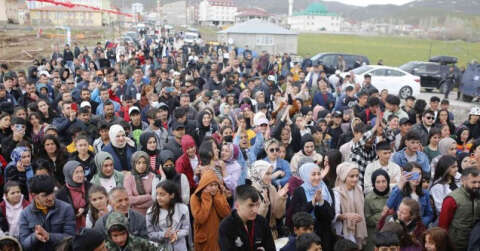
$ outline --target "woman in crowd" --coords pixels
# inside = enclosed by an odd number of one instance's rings
[[[109,133],[110,143],[103,148],[103,151],[110,153],[113,158],[114,162],[114,166],[115,170],[124,172],[128,172],[132,169],[131,162],[131,158],[135,150],[135,146],[134,141],[126,136],[125,131],[123,127],[117,124],[110,126]]]
[[[440,155],[440,153],[438,149],[438,145],[440,140],[441,133],[440,129],[436,128],[432,128],[429,133],[428,138],[428,145],[424,148],[423,152],[426,154],[429,159],[430,162],[436,157]]]
[[[297,174],[298,170],[298,163],[301,157],[308,157],[315,161],[315,162],[320,163],[323,161],[323,157],[315,151],[314,139],[310,134],[306,134],[301,137],[301,145],[302,147],[300,151],[295,154],[292,158],[290,163],[290,167],[292,174]]]
[[[425,251],[444,251],[455,250],[455,247],[450,238],[447,231],[445,229],[438,227],[434,227],[429,229],[424,232],[421,240]]]
[[[441,212],[441,210],[444,198],[454,190],[461,186],[460,181],[460,176],[461,176],[458,172],[458,164],[456,158],[452,156],[448,155],[444,155],[439,159],[433,180],[433,184],[430,190],[430,192],[434,202],[437,215]]]
[[[303,183],[300,187],[296,188],[290,203],[292,217],[296,212],[306,212],[312,214],[315,218],[314,230],[321,238],[323,247],[327,250],[331,250],[333,247],[335,238],[331,223],[334,219],[335,213],[333,194],[332,190],[328,188],[324,181],[321,179],[323,178],[321,169],[313,162],[302,164],[299,170],[299,174],[303,182]]]
[[[431,177],[435,177],[435,169],[437,166],[438,162],[441,157],[445,155],[449,155],[453,157],[456,157],[456,148],[457,144],[455,140],[449,137],[440,140],[438,147],[438,149],[440,153],[440,155],[436,157],[430,162],[431,172]]]
[[[190,188],[188,180],[184,173],[177,173],[174,160],[174,154],[169,150],[163,150],[160,154],[160,165],[159,170],[160,174],[155,176],[152,182],[152,187],[157,187],[158,184],[166,180],[172,181],[177,184],[181,198],[182,202],[187,205],[189,205],[190,195]],[[156,189],[152,189],[152,198],[154,202],[156,199]]]
[[[63,148],[60,144],[57,137],[52,135],[48,135],[44,137],[42,143],[42,147],[40,155],[39,157],[49,161],[50,168],[53,172],[55,178],[57,182],[61,185],[65,185],[65,180],[62,169],[64,165],[68,160],[67,155]]]
[[[421,179],[422,181],[422,170],[420,166],[414,162],[408,162],[403,169],[405,171],[400,178],[400,181],[397,186],[394,187],[387,201],[386,205],[389,209],[398,210],[400,204],[405,197],[410,198],[419,203],[420,207],[420,215],[422,219],[424,225],[427,226],[434,221],[434,214],[430,200],[430,195],[429,191],[422,188]]]
[[[92,185],[88,191],[88,196],[89,200],[88,205],[88,212],[86,218],[86,228],[93,228],[93,227],[98,219],[109,212],[110,212],[111,208],[109,204],[108,195],[106,190],[104,187],[97,185]]]
[[[39,99],[41,100],[37,101],[37,105],[39,113],[41,120],[42,121],[47,124],[52,124],[54,118],[57,116],[53,109],[52,109],[47,101],[43,99]]]
[[[222,176],[223,176],[223,180],[227,188],[233,193],[235,189],[239,183],[240,175],[241,177],[242,168],[238,162],[235,158],[235,149],[233,143],[223,143],[221,150],[221,162],[224,162],[224,166]]]
[[[104,187],[106,190],[108,192],[114,188],[123,186],[124,182],[124,174],[114,169],[114,160],[110,153],[101,151],[95,155],[95,163],[98,171],[96,175],[92,178],[91,183],[97,185]]]
[[[441,109],[437,114],[435,123],[434,124],[435,127],[440,128],[445,125],[448,126],[449,130],[451,133],[455,132],[456,129],[451,120],[450,122],[449,115],[449,111],[445,109]]]
[[[159,168],[161,164],[160,163],[160,151],[157,143],[157,139],[154,132],[147,131],[147,132],[142,133],[139,140],[140,144],[140,150],[145,152],[148,154],[151,171],[158,175],[160,172]]]
[[[335,211],[334,226],[336,233],[344,238],[355,242],[361,249],[364,245],[367,238],[367,231],[366,222],[364,214],[364,198],[362,190],[359,183],[359,170],[357,164],[350,162],[345,162],[337,166],[337,178],[336,185],[334,189],[335,207]]]
[[[66,184],[57,193],[56,198],[60,200],[64,201],[70,204],[73,208],[75,213],[76,219],[76,229],[77,231],[86,226],[86,217],[88,210],[88,192],[90,188],[91,184],[85,180],[84,170],[80,162],[74,160],[70,160],[65,164],[63,168],[63,172],[65,177]]]
[[[152,241],[162,243],[167,243],[172,246],[171,250],[187,250],[187,243],[190,227],[190,218],[188,206],[182,203],[177,184],[169,180],[160,182],[156,187],[156,199],[152,206],[147,210],[146,221],[149,240]]]
[[[124,187],[126,188],[129,198],[131,208],[144,215],[146,214],[147,210],[151,207],[153,203],[152,198],[152,182],[155,174],[150,171],[149,160],[148,154],[142,151],[137,151],[132,155],[131,162],[132,169],[131,169],[130,173],[125,176],[124,181]]]
[[[13,133],[10,127],[11,123],[11,116],[9,113],[5,112],[1,112],[0,115],[0,138],[6,138]]]
[[[366,223],[367,225],[368,239],[367,243],[366,250],[373,250],[375,242],[376,227],[380,220],[386,204],[386,202],[389,196],[390,188],[390,178],[388,174],[385,170],[381,169],[376,169],[373,173],[371,177],[371,181],[373,186],[373,191],[367,194],[365,198],[365,207],[364,205]]]
[[[28,125],[29,131],[29,136],[31,139],[33,145],[37,147],[34,148],[34,152],[38,154],[40,151],[40,149],[35,149],[40,145],[42,140],[44,136],[44,130],[46,126],[46,125],[42,120],[39,114],[35,112],[29,114],[28,118],[29,126]]]
[[[264,149],[267,155],[263,160],[271,164],[274,168],[272,172],[272,176],[271,176],[273,184],[283,186],[286,184],[291,176],[291,171],[288,162],[283,159],[279,158],[278,155],[280,151],[280,142],[274,138],[265,142]]]
[[[28,187],[28,180],[34,176],[34,171],[31,164],[31,152],[29,148],[22,146],[17,146],[12,152],[10,157],[12,161],[6,166],[5,171],[5,182],[14,181],[18,183],[21,189],[22,194],[25,198],[29,198]]]
[[[327,174],[324,178],[324,180],[328,187],[334,187],[337,177],[337,172],[336,170],[338,165],[339,165],[343,162],[343,158],[341,153],[339,150],[333,149],[329,151],[328,151],[323,161],[323,165],[327,173]]]
[[[266,219],[272,232],[274,239],[278,238],[278,234],[276,225],[277,221],[282,219],[285,214],[286,205],[288,188],[288,184],[278,191],[272,184],[272,176],[273,166],[269,163],[263,160],[259,160],[255,162],[250,170],[248,179],[252,181],[252,185],[258,190],[261,198],[258,214]]]
[[[472,145],[471,141],[470,140],[471,138],[470,131],[468,128],[468,127],[463,126],[459,128],[458,128],[456,132],[457,152],[457,153],[464,152],[469,152]]]

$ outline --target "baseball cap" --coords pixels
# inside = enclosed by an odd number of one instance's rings
[[[407,118],[401,118],[399,122],[399,125],[412,124],[414,124]]]
[[[472,107],[469,113],[469,115],[479,115],[480,117],[480,107],[476,106],[474,107]]]
[[[173,130],[177,130],[183,128],[183,129],[185,128],[184,124],[178,122],[174,122],[173,125]]]
[[[140,111],[140,110],[137,106],[133,106],[129,108],[129,110],[128,114],[130,115],[134,112],[142,113]]]
[[[342,117],[343,115],[342,111],[336,111],[333,113],[333,117]]]
[[[164,109],[168,110],[169,108],[167,104],[163,102],[160,102],[158,106],[158,109],[163,109],[166,110]]]
[[[82,108],[87,106],[92,107],[89,101],[83,101],[82,103],[81,101],[80,108]]]
[[[50,78],[50,76],[49,72],[44,70],[45,71],[40,71],[39,74],[39,76],[44,75],[48,78]]]
[[[255,126],[259,126],[263,124],[268,124],[269,122],[266,117],[264,113],[262,112],[257,112],[254,116],[254,122]]]

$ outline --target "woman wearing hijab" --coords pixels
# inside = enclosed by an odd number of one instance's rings
[[[81,163],[75,160],[70,160],[64,165],[63,170],[65,178],[65,185],[62,189],[57,192],[56,197],[58,199],[66,202],[72,206],[75,212],[76,218],[76,231],[86,226],[86,217],[88,210],[88,190],[90,189],[91,185],[85,178],[84,168],[82,167]]]
[[[268,223],[273,235],[274,239],[278,239],[278,234],[276,224],[277,220],[282,218],[285,214],[287,196],[288,188],[288,184],[278,191],[272,184],[272,178],[273,166],[269,163],[263,160],[260,160],[253,163],[253,167],[249,171],[249,178],[252,182],[252,184],[258,191],[260,195],[260,206],[258,212],[258,214],[265,218]]]
[[[373,191],[368,193],[365,198],[365,208],[364,208],[367,227],[368,237],[366,250],[374,250],[375,245],[375,241],[374,237],[376,232],[376,227],[378,223],[382,216],[382,213],[389,195],[390,189],[390,178],[387,172],[383,169],[377,169],[372,173],[371,178],[371,183],[373,187]]]
[[[126,172],[130,171],[132,167],[131,164],[131,159],[132,155],[135,151],[135,146],[134,141],[127,137],[124,130],[122,126],[115,124],[110,127],[109,132],[110,143],[103,148],[103,151],[110,153],[113,158],[114,162],[114,166],[115,170],[119,171]]]
[[[235,153],[234,145],[231,143],[226,143],[222,145],[221,152],[221,160],[226,164],[222,170],[222,174],[223,180],[227,188],[233,193],[239,182],[242,171],[242,168],[238,162],[234,157]]]
[[[19,183],[21,191],[25,198],[29,198],[28,193],[28,188],[27,184],[28,180],[34,176],[34,172],[31,163],[31,152],[29,148],[22,146],[17,146],[12,152],[10,156],[11,160],[8,164],[5,169],[5,183],[11,180]]]
[[[140,141],[141,151],[148,153],[150,166],[151,171],[158,175],[160,174],[160,172],[159,168],[161,164],[160,163],[160,152],[157,146],[158,146],[157,139],[154,132],[150,131],[149,131],[142,133],[140,136],[139,143]]]
[[[306,212],[312,214],[315,218],[315,233],[321,237],[323,250],[333,250],[334,240],[335,235],[332,230],[331,222],[333,221],[335,215],[334,202],[334,194],[327,186],[322,179],[324,175],[319,167],[314,163],[310,162],[302,165],[299,169],[299,176],[304,181],[302,185],[295,189],[292,199],[290,203],[293,209],[290,215],[293,215],[298,212]]]
[[[124,174],[114,169],[114,162],[113,158],[110,153],[101,151],[96,154],[95,159],[95,163],[98,171],[96,175],[92,178],[91,183],[97,185],[101,186],[105,188],[108,193],[109,191],[116,187],[122,187],[124,183]]]
[[[457,144],[455,140],[451,138],[445,138],[441,140],[440,139],[438,146],[438,150],[440,153],[440,155],[436,157],[432,160],[430,164],[431,170],[431,177],[435,177],[435,169],[437,166],[440,158],[445,155],[449,155],[455,157],[456,157],[456,148]]]
[[[132,155],[131,164],[132,168],[129,174],[125,175],[124,186],[126,189],[129,196],[130,204],[132,209],[146,216],[147,209],[153,205],[152,194],[152,182],[155,174],[150,171],[149,162],[149,158],[148,154],[142,151],[137,151]]]
[[[159,162],[160,166],[159,170],[160,174],[155,176],[152,182],[152,187],[156,188],[158,184],[165,180],[169,180],[175,182],[178,186],[180,190],[181,199],[184,204],[189,205],[190,195],[190,189],[189,182],[185,174],[181,173],[177,173],[175,165],[175,160],[173,152],[169,150],[162,150],[159,156],[161,161]],[[152,189],[152,197],[153,201],[156,201],[156,189]]]
[[[335,208],[335,212],[334,227],[337,234],[357,244],[361,249],[367,237],[367,231],[364,213],[364,199],[363,192],[359,184],[359,172],[358,165],[352,162],[344,162],[337,167],[337,174],[336,187],[334,188]]]
[[[298,169],[298,161],[303,157],[308,157],[314,160],[314,162],[320,163],[324,160],[323,159],[322,155],[321,155],[315,151],[314,139],[312,135],[308,134],[306,134],[301,137],[301,150],[295,154],[292,158],[290,163],[290,167],[292,174],[293,175],[297,175]]]

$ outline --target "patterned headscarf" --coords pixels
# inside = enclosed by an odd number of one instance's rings
[[[11,160],[16,163],[21,160],[22,156],[23,153],[27,151],[30,152],[29,148],[23,146],[22,146],[15,147],[10,156]]]

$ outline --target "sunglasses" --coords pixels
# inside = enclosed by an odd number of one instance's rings
[[[269,151],[271,153],[278,152],[281,150],[278,148],[270,148]]]
[[[433,120],[434,118],[435,117],[427,116],[426,119],[429,120]]]

